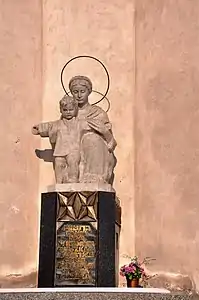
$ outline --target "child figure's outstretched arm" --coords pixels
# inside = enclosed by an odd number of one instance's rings
[[[36,135],[40,135],[42,137],[49,137],[49,133],[52,127],[52,122],[48,122],[44,123],[41,123],[33,126],[32,129],[32,134]]]

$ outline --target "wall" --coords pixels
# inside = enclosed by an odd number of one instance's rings
[[[116,0],[109,1],[101,0],[94,3],[92,0],[67,0],[67,6],[65,0],[54,1],[48,0],[44,2],[43,13],[43,31],[44,41],[43,45],[44,55],[44,87],[43,110],[43,120],[51,120],[56,119],[59,115],[59,107],[58,103],[63,95],[63,92],[60,81],[60,72],[65,63],[71,58],[77,55],[92,55],[100,59],[107,66],[111,79],[110,91],[108,97],[111,103],[111,108],[109,115],[111,121],[113,125],[113,131],[118,144],[116,152],[118,163],[116,170],[115,187],[122,204],[123,214],[121,241],[121,255],[125,253],[129,253],[133,254],[134,246],[134,188],[133,184],[134,180],[134,169],[133,165],[134,157],[133,126],[134,70],[134,25],[133,21],[134,13],[134,2],[131,0],[126,0],[121,2]],[[89,76],[93,82],[93,88],[99,91],[104,92],[106,88],[106,77],[99,65],[92,61],[86,60],[80,60],[80,61],[72,63],[64,74],[64,80],[66,87],[70,78],[75,75],[80,74]],[[51,163],[41,161],[41,171],[40,186],[41,190],[54,181],[53,172]],[[44,150],[50,148],[48,140],[43,140],[42,145]],[[91,96],[90,99],[91,103],[96,99]]]
[[[137,67],[136,86],[136,124],[135,137],[136,149],[135,170],[136,188],[135,205],[136,227],[136,252],[145,256],[151,256],[157,259],[152,268],[154,272],[180,273],[189,275],[199,289],[199,273],[198,262],[199,240],[199,192],[198,188],[199,176],[199,160],[198,156],[199,142],[198,134],[199,114],[199,103],[198,99],[199,89],[198,81],[199,75],[198,57],[199,49],[199,2],[195,0],[191,1],[181,0],[176,1],[168,0],[163,1],[155,0],[151,1],[139,0],[136,4],[136,63]]]
[[[0,0],[0,98],[1,120],[0,141],[0,188],[1,192],[0,203],[0,276],[12,278],[13,274],[19,275],[29,273],[36,269],[37,246],[38,240],[38,192],[39,164],[35,157],[34,149],[39,147],[39,140],[36,140],[31,134],[31,127],[37,119],[41,119],[41,86],[42,82],[41,77],[41,6],[39,0],[23,0],[19,1],[13,0],[6,1]]]
[[[134,2],[130,0],[119,3],[115,0],[109,2],[102,0],[95,4],[91,0],[81,1],[62,1],[43,1],[35,0],[27,1],[1,0],[0,4],[1,10],[1,42],[0,46],[1,74],[0,90],[3,115],[1,137],[3,142],[0,147],[0,158],[2,167],[0,171],[1,196],[0,226],[1,230],[0,257],[0,266],[1,286],[6,287],[31,285],[36,283],[36,274],[31,277],[22,277],[35,271],[37,266],[38,246],[39,196],[46,186],[54,182],[52,163],[44,160],[47,151],[50,147],[47,139],[41,142],[41,138],[30,135],[31,126],[43,120],[52,120],[59,117],[58,102],[63,95],[63,91],[60,84],[60,71],[67,60],[76,55],[85,54],[95,56],[104,62],[108,69],[111,77],[111,88],[108,96],[111,102],[111,110],[109,114],[118,144],[116,153],[118,160],[116,172],[115,186],[123,207],[123,223],[121,239],[121,253],[133,253],[134,229],[133,214],[134,208],[133,165],[134,157],[133,130],[134,61]],[[106,87],[106,77],[99,65],[88,61],[81,61],[69,67],[65,77],[65,83],[78,72],[91,77],[95,89],[104,92]],[[90,102],[100,99],[93,95]],[[34,153],[35,148],[40,159]],[[105,102],[101,105],[106,108]],[[131,239],[128,238],[131,231]]]
[[[198,156],[199,142],[197,132],[197,126],[199,121],[198,86],[199,69],[197,61],[199,50],[199,4],[197,0],[150,0],[125,0],[121,1],[63,0],[36,0],[6,1],[0,0],[0,46],[1,78],[0,85],[2,120],[1,130],[0,161],[1,165],[0,174],[1,199],[0,220],[0,276],[12,274],[30,274],[37,266],[39,203],[39,196],[46,186],[54,182],[52,164],[42,159],[42,155],[50,146],[47,139],[42,141],[39,137],[31,136],[30,129],[33,123],[59,118],[58,102],[63,94],[60,82],[60,71],[67,60],[76,55],[93,55],[103,61],[108,68],[111,78],[111,87],[108,96],[111,102],[110,118],[118,145],[116,152],[118,162],[114,187],[122,203],[122,224],[120,257],[120,263],[126,262],[122,254],[149,256],[155,257],[156,261],[151,267],[151,271],[166,275],[187,274],[199,290],[199,272],[197,264],[197,254],[199,249],[198,214]],[[95,89],[104,92],[106,84],[106,77],[100,67],[94,63],[85,60],[72,63],[63,77],[66,85],[70,77],[78,73],[90,76]],[[35,156],[34,149],[38,149],[40,160]],[[93,95],[89,101],[98,100],[97,96]],[[37,282],[34,276],[29,284]],[[19,286],[25,286],[23,279]],[[101,106],[106,107],[105,101]]]

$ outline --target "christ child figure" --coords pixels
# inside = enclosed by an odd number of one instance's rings
[[[65,95],[60,101],[60,106],[61,118],[55,121],[43,123],[33,126],[32,131],[33,135],[39,135],[42,137],[49,137],[50,142],[52,146],[54,159],[54,166],[56,182],[59,183],[75,183],[79,182],[79,175],[80,153],[80,135],[79,124],[77,119],[78,109],[78,104],[76,100],[72,97]]]

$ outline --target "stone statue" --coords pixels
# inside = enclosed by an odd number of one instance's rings
[[[69,84],[69,88],[71,93],[78,102],[78,118],[81,120],[92,120],[95,124],[95,128],[89,132],[85,132],[82,137],[81,142],[82,170],[80,177],[80,182],[99,182],[112,183],[113,177],[113,170],[116,164],[116,160],[113,152],[116,146],[116,142],[113,136],[110,123],[106,112],[105,112],[99,107],[95,105],[89,105],[88,98],[92,91],[92,83],[90,79],[84,76],[75,76],[70,80]],[[107,135],[107,142],[104,138],[104,135]]]
[[[54,159],[54,165],[56,181],[57,183],[72,182],[79,182],[79,173],[80,151],[80,133],[77,118],[78,104],[76,100],[72,97],[68,96],[64,96],[60,102],[60,108],[61,116],[60,120],[52,122],[43,123],[33,126],[32,133],[36,135],[40,135],[42,137],[49,137],[50,142],[52,146]]]
[[[60,102],[60,108],[61,116],[60,120],[52,122],[43,123],[33,126],[32,133],[38,134],[42,137],[49,137],[53,151],[56,182],[59,183],[75,182],[94,183],[112,183],[113,179],[113,170],[116,164],[116,159],[113,152],[116,146],[116,142],[113,136],[110,123],[106,112],[98,106],[89,104],[88,98],[92,91],[92,83],[89,78],[82,76],[74,76],[69,83],[69,87],[72,97],[65,95]]]

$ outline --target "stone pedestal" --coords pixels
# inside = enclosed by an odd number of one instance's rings
[[[39,261],[38,287],[57,287],[80,286],[114,287],[118,285],[118,253],[121,212],[120,207],[114,192],[94,191],[77,191],[79,192],[62,191],[58,191],[42,193],[41,206],[40,248]]]

